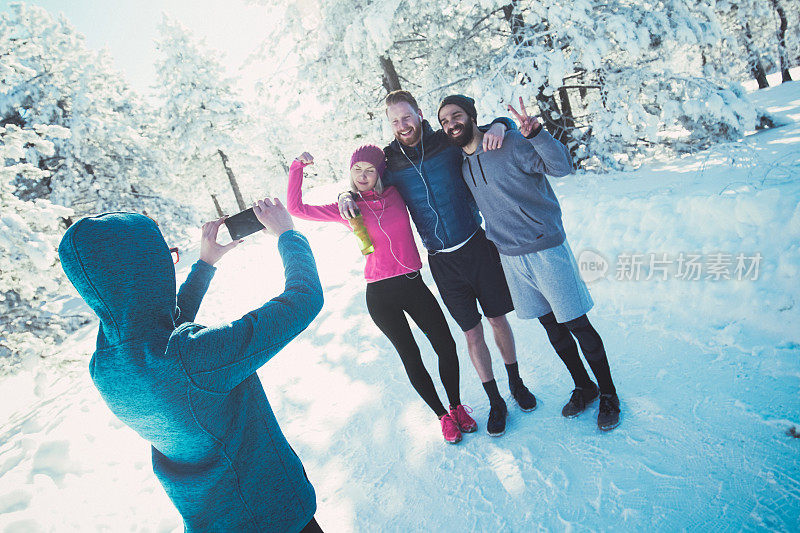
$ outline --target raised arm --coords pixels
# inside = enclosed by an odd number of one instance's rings
[[[185,322],[194,321],[202,300],[208,289],[216,269],[213,265],[229,251],[238,245],[242,241],[234,241],[226,245],[220,245],[217,241],[219,227],[224,223],[226,216],[217,220],[205,223],[202,228],[200,252],[200,258],[193,266],[187,278],[181,286],[177,295],[177,305],[180,311],[176,321],[176,326]]]
[[[293,229],[283,229],[278,240],[278,249],[285,269],[285,285],[282,293],[234,322],[211,328],[196,326],[180,341],[179,349],[188,375],[199,388],[212,392],[226,392],[234,388],[255,372],[308,326],[321,309],[323,302],[322,290],[312,252],[305,237]],[[277,201],[274,206],[267,207],[283,210],[291,228],[291,218]],[[259,217],[260,221],[270,230],[270,225]]]
[[[512,106],[508,106],[510,111],[520,123],[519,133],[529,142],[520,141],[519,146],[515,146],[514,153],[518,164],[529,173],[536,173],[545,174],[555,177],[561,177],[572,173],[574,169],[571,155],[568,148],[564,144],[553,138],[551,134],[543,128],[537,118],[528,115],[523,99],[520,96],[520,113]]]
[[[523,152],[517,152],[518,162],[530,173],[540,173],[555,177],[561,177],[571,174],[574,170],[571,155],[568,149],[564,144],[552,137],[553,136],[542,127],[533,137],[527,140],[527,144],[533,147],[533,151]]]
[[[294,160],[290,168],[288,185],[287,190],[287,209],[290,214],[299,218],[307,220],[339,222],[347,225],[347,223],[340,215],[337,202],[325,205],[308,205],[302,202],[302,196],[303,169],[313,163],[313,158],[305,152],[303,155]]]
[[[193,266],[185,281],[181,285],[177,295],[177,305],[180,311],[176,321],[176,326],[186,322],[190,322],[194,321],[202,300],[206,293],[216,270],[217,269],[202,260],[198,260]]]

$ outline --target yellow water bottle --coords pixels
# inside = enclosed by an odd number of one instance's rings
[[[374,248],[361,214],[360,210],[356,206],[355,210],[356,216],[348,221],[353,231],[359,242],[360,248],[363,255],[368,255],[374,252]]]

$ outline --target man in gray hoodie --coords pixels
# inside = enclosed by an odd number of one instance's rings
[[[519,131],[508,131],[500,148],[490,151],[482,150],[482,132],[476,127],[477,114],[473,99],[462,95],[450,95],[439,106],[438,119],[449,139],[463,150],[462,174],[486,222],[486,235],[498,249],[516,311],[520,318],[538,318],[545,329],[552,345],[572,376],[575,386],[570,399],[562,410],[562,415],[570,418],[578,415],[600,395],[600,403],[597,423],[600,430],[611,430],[619,424],[619,401],[612,379],[602,340],[585,314],[593,307],[593,301],[579,273],[577,263],[567,241],[561,218],[560,205],[545,175],[560,177],[573,173],[572,160],[568,149],[545,130],[535,117],[528,116],[521,98],[521,114],[508,106],[521,125]],[[574,335],[599,384],[593,383],[580,359]]]

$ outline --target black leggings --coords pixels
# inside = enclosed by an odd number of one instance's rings
[[[425,402],[440,417],[447,413],[439,398],[430,375],[424,367],[419,348],[414,339],[405,312],[409,315],[428,338],[439,359],[439,373],[451,406],[460,405],[459,384],[459,366],[455,343],[438,302],[423,282],[418,272],[412,280],[403,275],[367,284],[366,301],[369,313],[374,322],[393,344],[399,355],[412,385]]]
[[[616,394],[606,354],[602,340],[585,315],[564,323],[558,323],[552,312],[538,318],[545,329],[551,344],[564,363],[573,379],[576,387],[587,387],[591,381],[579,356],[578,351],[573,335],[577,338],[584,356],[597,380],[600,392],[604,394]]]

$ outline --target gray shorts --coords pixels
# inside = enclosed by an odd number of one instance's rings
[[[563,243],[553,248],[518,256],[501,255],[501,260],[516,312],[518,317],[524,319],[538,318],[552,311],[558,323],[568,322],[585,314],[595,305],[586,286],[580,275],[578,266],[566,238]]]

